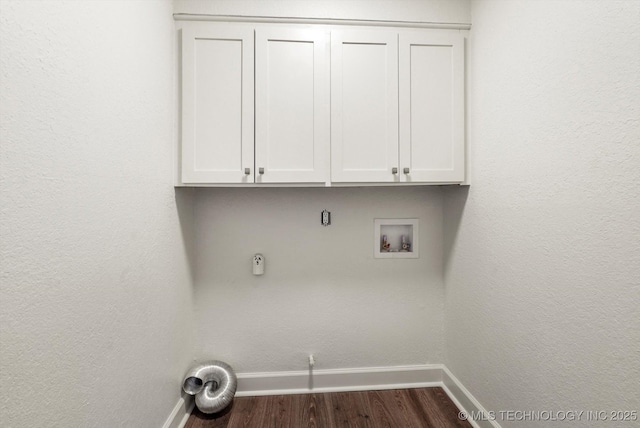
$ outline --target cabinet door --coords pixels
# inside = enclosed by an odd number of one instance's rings
[[[441,34],[430,33],[400,34],[400,65],[400,170],[402,181],[415,182],[463,182],[465,173],[464,158],[464,57],[463,36],[457,33]],[[403,173],[408,168],[409,174]]]
[[[310,182],[324,182],[328,180],[329,130],[329,68],[326,32],[311,29],[259,28],[256,32],[256,146],[256,181],[264,183]]]
[[[253,183],[254,104],[253,47],[253,30],[219,25],[204,30],[188,27],[182,29],[182,183]],[[245,168],[249,168],[249,174],[245,174]]]
[[[398,174],[393,174],[393,169],[398,167],[398,77],[397,32],[354,30],[353,31],[332,31],[331,60],[331,177],[334,182],[389,182],[398,181]]]

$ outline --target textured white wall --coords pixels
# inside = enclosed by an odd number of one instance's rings
[[[277,17],[315,18],[351,19],[384,20],[434,22],[447,23],[470,23],[470,9],[469,0],[174,0],[174,13],[254,16]]]
[[[489,410],[640,410],[640,190],[640,1],[473,1],[472,8],[473,27],[469,39],[469,140],[472,145],[473,183],[469,190],[449,188],[445,193],[446,364]],[[541,426],[534,421],[516,426]],[[567,426],[566,421],[543,426]],[[603,426],[601,421],[580,426]]]
[[[181,225],[178,210],[188,219],[191,205],[189,190],[176,195],[172,186],[173,104],[172,3],[157,1],[28,2],[4,0],[0,2],[0,195],[1,199],[0,238],[1,287],[0,292],[0,426],[13,427],[160,427],[179,397],[181,378],[192,354],[191,281],[185,241],[189,235],[189,220]]]
[[[318,369],[441,363],[443,359],[442,197],[439,189],[382,189],[361,188],[353,189],[198,189],[196,193],[196,266],[195,293],[198,333],[196,359],[216,357],[229,362],[240,372],[253,372],[307,369],[307,354],[316,353]],[[349,1],[345,0],[295,1],[179,1],[174,1],[174,12],[236,15],[447,22],[469,22],[470,8],[468,0],[444,1]],[[420,260],[373,260],[373,221],[375,217],[419,217],[421,236]],[[267,274],[261,278],[252,277],[250,259],[255,252],[263,252],[267,260]],[[325,229],[319,223],[320,211],[325,208],[333,212],[335,224]]]
[[[317,369],[407,365],[442,362],[443,353],[442,208],[442,197],[440,188],[357,188],[273,189],[198,189],[196,193],[196,281],[194,293],[198,328],[198,358],[217,358],[230,362],[238,372],[254,372],[307,369],[307,354],[315,353]],[[420,218],[420,259],[373,259],[373,223],[375,218]],[[252,276],[251,257],[258,252],[266,257],[266,272],[264,276]],[[332,225],[324,228],[320,223],[320,212],[325,208],[332,212]]]

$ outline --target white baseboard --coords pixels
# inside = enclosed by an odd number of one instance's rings
[[[238,374],[238,389],[236,395],[240,397],[247,396],[297,394],[348,391],[412,388],[436,386],[442,385],[442,365],[421,365],[419,366],[409,366],[323,370],[303,371],[256,373],[250,373]]]
[[[168,418],[164,424],[162,428],[183,428],[185,425],[195,405],[193,397],[183,393],[174,407]]]
[[[468,420],[474,428],[501,428],[497,422],[489,419],[489,413],[478,401],[460,382],[447,368],[443,366],[443,383],[442,387],[459,409],[468,415]]]
[[[353,391],[431,387],[442,387],[458,408],[469,416],[490,415],[487,411],[445,366],[441,364],[428,365],[343,369],[302,371],[252,373],[238,373],[238,382],[237,397]],[[193,397],[183,394],[162,428],[183,428],[194,407]],[[469,421],[474,428],[500,428],[499,424],[486,418],[470,418]]]

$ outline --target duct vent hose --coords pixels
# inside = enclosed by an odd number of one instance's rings
[[[198,365],[190,369],[185,376],[183,384],[183,390],[190,395],[195,395],[195,403],[199,410],[207,414],[216,413],[227,407],[233,399],[237,388],[237,378],[232,368],[226,363],[219,361],[210,361]]]

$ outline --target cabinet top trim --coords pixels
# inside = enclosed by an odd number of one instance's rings
[[[338,19],[322,18],[279,17],[248,16],[236,15],[189,14],[184,13],[176,13],[172,15],[176,21],[209,21],[232,22],[269,23],[282,23],[334,25],[369,26],[392,27],[424,28],[437,29],[447,29],[468,30],[472,27],[470,23],[446,23],[414,21],[395,21],[373,20]]]

